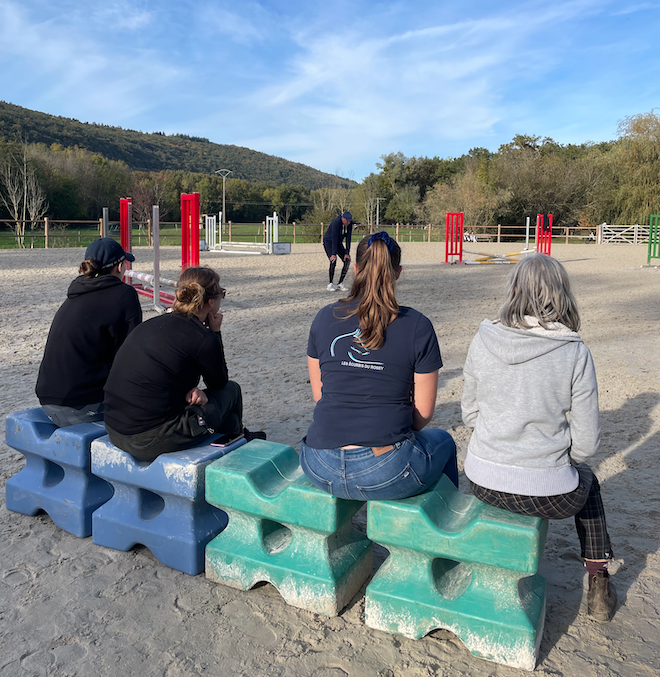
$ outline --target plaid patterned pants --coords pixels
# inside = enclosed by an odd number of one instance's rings
[[[574,516],[577,531],[581,546],[581,554],[583,558],[593,560],[604,560],[613,558],[598,481],[590,467],[584,463],[575,467],[579,474],[579,483],[577,488],[570,493],[550,496],[526,496],[502,492],[484,488],[468,481],[475,496],[480,500],[492,506],[520,514],[547,519],[562,519]]]

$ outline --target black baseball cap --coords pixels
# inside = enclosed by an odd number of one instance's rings
[[[115,240],[111,238],[99,238],[90,244],[87,248],[85,254],[85,259],[94,259],[103,270],[114,266],[125,260],[131,262],[135,261],[135,257],[130,253],[125,252],[121,245]]]

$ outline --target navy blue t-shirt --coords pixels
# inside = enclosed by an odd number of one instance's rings
[[[311,327],[308,343],[308,356],[319,360],[322,384],[322,397],[316,404],[313,421],[307,433],[306,442],[312,448],[336,448],[352,444],[367,446],[384,446],[410,437],[412,433],[413,407],[411,396],[415,373],[421,374],[434,372],[443,365],[435,332],[428,318],[410,307],[400,307],[398,317],[387,328],[383,347],[370,351],[363,348],[354,340],[360,331],[357,314],[345,319],[345,314],[357,305],[338,302],[325,307],[319,311]]]

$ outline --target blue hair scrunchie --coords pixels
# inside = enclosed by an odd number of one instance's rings
[[[371,235],[368,241],[368,248],[372,245],[374,241],[378,240],[382,240],[386,245],[391,255],[394,252],[395,242],[388,234],[386,231],[380,231]]]

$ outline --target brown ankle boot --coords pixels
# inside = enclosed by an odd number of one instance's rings
[[[610,582],[609,573],[606,571],[600,571],[593,575],[589,575],[589,586],[587,598],[588,614],[591,618],[600,622],[607,622],[611,619],[617,600],[616,590]]]

